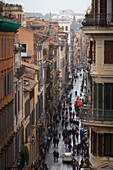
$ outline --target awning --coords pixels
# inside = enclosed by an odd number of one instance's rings
[[[20,29],[18,28],[22,25],[17,23],[7,21],[0,19],[0,31],[3,32],[15,32],[18,30],[16,29]]]

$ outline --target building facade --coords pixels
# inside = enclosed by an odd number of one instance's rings
[[[112,52],[113,34],[112,14],[113,12],[113,2],[110,0],[93,0],[92,3],[92,9],[90,14],[86,14],[86,18],[83,22],[83,26],[82,28],[85,34],[89,36],[91,39],[90,43],[90,47],[91,69],[90,76],[91,84],[91,108],[89,108],[86,112],[86,108],[81,114],[82,116],[84,115],[82,122],[86,125],[90,127],[89,147],[90,161],[93,169],[113,169],[113,144],[112,146],[113,140],[113,59],[112,61],[113,56]]]
[[[1,42],[0,51],[1,51],[0,56],[0,88],[1,86],[0,93],[0,169],[6,169],[11,167],[14,161],[14,119],[13,110],[14,92],[14,79],[13,70],[14,50],[14,40],[15,36],[14,32],[20,27],[20,24],[12,23],[14,22],[9,22],[2,20],[0,20],[0,44]]]

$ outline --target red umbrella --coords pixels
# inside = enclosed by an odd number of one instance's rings
[[[75,103],[75,107],[79,106],[83,106],[83,104],[81,100],[79,100],[81,99],[77,97]]]

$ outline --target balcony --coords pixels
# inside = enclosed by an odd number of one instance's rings
[[[24,65],[20,66],[19,68],[17,68],[16,72],[16,76],[20,78],[20,77],[24,75],[25,70],[25,66]]]
[[[85,26],[97,26],[108,27],[112,27],[113,25],[113,14],[106,14],[100,13],[102,14],[86,14],[85,18],[82,23],[84,27]]]
[[[90,107],[85,107],[87,108],[82,108],[79,114],[80,119],[83,121],[90,122],[94,122],[98,121],[98,124],[100,120],[100,123],[108,122],[112,122],[113,125],[113,110],[109,110],[97,109],[99,110],[95,109],[91,109]]]

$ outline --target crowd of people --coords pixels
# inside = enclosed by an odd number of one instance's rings
[[[66,152],[72,152],[75,156],[73,157],[73,161],[72,163],[73,169],[78,169],[86,167],[89,167],[89,161],[88,156],[89,158],[88,145],[88,130],[84,127],[80,127],[79,124],[80,121],[79,120],[76,110],[72,109],[72,94],[69,94],[70,90],[73,89],[73,78],[71,81],[71,86],[70,84],[65,92],[65,95],[63,95],[61,100],[58,106],[57,116],[54,120],[54,121],[48,128],[48,136],[47,140],[43,142],[40,146],[39,152],[40,154],[38,158],[39,159],[35,161],[32,166],[36,168],[34,169],[44,170],[48,170],[48,166],[46,160],[46,156],[52,141],[54,149],[53,154],[53,159],[55,162],[59,160],[60,151],[59,150],[59,141],[62,140],[64,141],[65,149]],[[75,159],[77,155],[81,155],[83,159],[79,162]],[[62,135],[62,139],[61,137]]]

